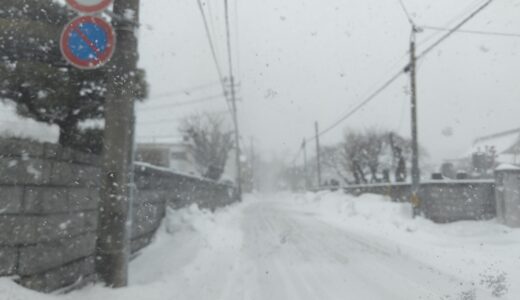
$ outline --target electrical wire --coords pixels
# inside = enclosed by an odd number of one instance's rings
[[[293,166],[297,165],[296,164],[296,162],[299,158],[303,152],[304,147],[304,143],[302,143],[298,151],[292,160],[290,165]]]
[[[238,78],[241,78],[240,67],[240,57],[239,30],[238,23],[239,25],[238,6],[238,0],[234,0],[234,13],[235,21],[234,19],[235,38],[236,60],[235,58],[236,64],[236,73]]]
[[[182,138],[182,135],[164,134],[166,135],[146,135],[138,136],[137,139],[148,139],[165,138]]]
[[[399,0],[400,5],[403,11],[406,16],[408,21],[412,27],[414,27],[416,26],[414,21],[406,7],[403,1],[404,0]]]
[[[230,26],[229,9],[229,5],[228,0],[224,0],[225,20],[227,48],[228,62],[228,66],[229,70],[228,72],[230,77],[231,93],[231,99],[230,99],[233,103],[233,109],[234,113],[236,113],[236,109],[234,101],[235,86],[235,81],[233,77],[234,70],[233,66],[233,62],[232,51]]]
[[[217,56],[215,44],[212,37],[207,18],[201,0],[197,0],[198,6],[203,20],[206,37],[208,41],[215,66],[219,80],[221,84],[223,92],[226,98],[226,105],[231,112],[232,108],[230,106],[229,102],[232,101],[228,96],[227,90],[225,85],[225,81],[221,67]]]
[[[512,37],[520,37],[520,33],[514,33],[494,32],[487,31],[471,30],[464,30],[460,29],[455,32],[457,33],[466,33],[470,34],[487,35],[497,36]],[[440,31],[449,31],[452,29],[440,27],[434,26],[426,26],[422,25],[421,28]]]
[[[165,118],[153,120],[148,120],[140,121],[142,120],[138,119],[138,125],[143,125],[158,124],[171,123],[175,122],[177,123],[183,121],[183,118],[174,117],[172,118]],[[227,110],[222,110],[224,111],[211,112],[212,115],[220,115],[229,114],[229,111]]]
[[[204,11],[203,5],[201,0],[197,0],[199,10],[201,14],[203,20],[206,37],[208,41],[210,48],[212,56],[220,82],[223,84],[224,82],[223,72],[222,71],[218,59],[214,42],[211,33],[206,15]]]
[[[400,70],[391,77],[381,86],[373,92],[365,99],[360,103],[328,127],[320,132],[319,132],[317,136],[310,137],[306,140],[311,141],[316,140],[316,137],[320,137],[334,129],[361,109],[369,103],[374,99],[382,92],[387,88],[403,74],[408,71],[409,65],[408,63],[404,68]],[[480,6],[468,16],[466,17],[453,28],[424,50],[421,54],[417,56],[417,60],[421,59],[465,24],[474,17],[480,12],[488,6],[494,0],[487,0],[484,4]]]
[[[162,105],[159,105],[151,107],[145,107],[138,109],[141,111],[155,110],[159,109],[177,107],[193,105],[198,104],[204,102],[220,99],[221,99],[226,96],[222,94],[216,94],[218,95],[207,96],[209,97],[200,98],[182,102],[175,102]]]
[[[322,136],[338,126],[343,122],[373,100],[373,99],[388,87],[392,83],[397,80],[399,76],[405,72],[408,66],[396,73],[381,86],[368,96],[368,97],[338,120],[324,130],[319,133],[318,136]],[[450,36],[457,30],[489,5],[493,0],[489,0],[474,11],[460,22],[446,34],[444,35],[422,52],[417,58],[418,59],[422,58]],[[310,137],[309,140],[313,140],[317,137]]]
[[[479,6],[479,4],[483,3],[482,0],[477,0],[468,5],[468,6],[455,16],[454,16],[448,21],[447,21],[443,27],[450,28],[452,27],[452,24],[464,16],[473,11]],[[434,32],[434,33],[420,41],[419,40],[417,44],[418,46],[424,44],[425,44],[434,38],[438,36],[439,36],[440,32]]]
[[[220,84],[220,82],[216,81],[212,82],[211,82],[204,84],[203,84],[189,88],[168,92],[163,93],[156,95],[150,97],[150,99],[156,99],[175,96],[180,95],[188,95],[194,92],[196,92]]]
[[[357,112],[373,100],[381,93],[387,88],[403,74],[404,74],[404,69],[403,69],[397,72],[391,77],[381,86],[373,92],[365,99],[360,103],[350,110],[347,113],[337,120],[331,125],[318,133],[318,138],[329,132],[338,126]],[[316,139],[316,135],[307,139],[307,140],[311,141]]]
[[[458,30],[465,24],[483,10],[490,5],[493,1],[494,0],[488,0],[476,10],[471,13],[470,15],[465,18],[454,27],[432,44],[420,53],[417,57],[417,59],[419,59],[423,57],[430,52],[441,43],[449,37]]]

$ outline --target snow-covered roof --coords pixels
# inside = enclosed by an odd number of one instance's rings
[[[473,144],[469,150],[464,157],[472,156],[471,155],[476,152],[481,152],[486,150],[486,148],[493,147],[498,155],[509,153],[516,149],[513,149],[520,144],[520,128],[489,135],[487,136],[480,137],[474,140]]]
[[[502,164],[501,164],[494,170],[498,171],[515,170],[520,170],[520,167],[510,164],[504,163]]]

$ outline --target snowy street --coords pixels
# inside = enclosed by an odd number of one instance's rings
[[[112,290],[96,285],[64,295],[44,295],[22,289],[6,279],[0,280],[0,294],[7,296],[6,300],[53,299],[186,299],[498,299],[518,299],[520,288],[513,283],[520,281],[520,231],[508,229],[493,222],[463,222],[441,225],[419,218],[415,220],[407,217],[408,205],[387,202],[382,196],[368,195],[357,198],[342,194],[325,192],[320,194],[295,195],[287,194],[249,196],[244,202],[212,213],[193,207],[177,211],[171,211],[155,242],[143,251],[131,264],[131,285],[127,288]]]
[[[395,0],[391,1],[231,0],[2,0],[0,22],[0,300],[502,300],[520,300],[520,86],[515,76],[520,68],[520,0]]]

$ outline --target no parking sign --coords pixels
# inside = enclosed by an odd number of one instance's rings
[[[115,50],[115,34],[111,25],[101,18],[92,16],[83,16],[75,19],[66,26],[62,33],[60,41],[60,48],[62,53],[66,60],[74,66],[81,69],[94,69],[100,67],[110,60]]]

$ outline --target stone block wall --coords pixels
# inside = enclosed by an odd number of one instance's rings
[[[51,144],[42,144],[13,139],[0,141],[0,276],[11,275],[18,275],[20,283],[27,287],[43,291],[51,291],[61,287],[73,284],[79,280],[91,280],[94,274],[93,259],[95,248],[97,221],[97,212],[99,177],[98,158],[92,155],[76,152]]]
[[[422,213],[423,211],[424,216],[436,222],[441,223],[452,222],[464,220],[485,220],[490,219],[496,216],[495,201],[495,186],[494,181],[482,180],[476,180],[472,181],[460,180],[462,181],[428,182],[420,189],[420,198],[421,200],[419,208]]]
[[[97,210],[99,199],[100,176],[99,157],[63,148],[53,144],[44,144],[14,139],[0,140],[0,276],[18,276],[20,284],[33,289],[46,292],[95,280],[94,262],[97,225]],[[205,208],[212,209],[234,202],[233,187],[195,177],[179,174],[175,174],[170,171],[146,165],[137,165],[135,169],[136,189],[134,193],[131,240],[132,252],[138,251],[150,243],[165,214],[167,205],[177,208],[195,203]]]
[[[419,200],[420,198],[419,210],[425,217],[439,223],[453,222],[464,220],[474,220],[489,219],[496,216],[495,201],[495,184],[493,180],[440,180],[438,181],[432,181],[422,182],[419,192]],[[410,201],[411,187],[409,183],[390,183],[388,184],[358,185],[345,187],[345,191],[350,194],[359,195],[365,193],[371,193],[384,195],[389,197],[396,202],[406,202]]]
[[[137,191],[137,198],[142,198],[153,199],[153,197],[165,198],[171,207],[178,208],[193,204],[197,204],[201,208],[213,210],[220,207],[233,203],[236,199],[235,194],[235,190],[233,186],[184,174],[174,173],[164,168],[156,167],[143,163],[136,163],[135,180]]]

